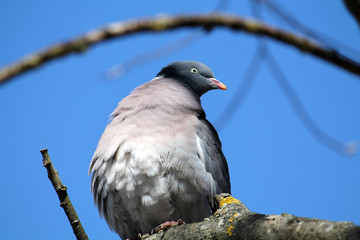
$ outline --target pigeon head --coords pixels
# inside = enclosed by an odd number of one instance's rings
[[[170,64],[165,67],[158,73],[156,77],[161,77],[174,79],[184,84],[195,92],[199,97],[210,90],[215,89],[219,89],[226,90],[226,85],[216,80],[212,71],[209,67],[202,63],[194,61],[177,61]]]

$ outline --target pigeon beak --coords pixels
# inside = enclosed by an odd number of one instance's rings
[[[208,78],[209,80],[215,84],[217,88],[223,90],[227,90],[227,89],[226,85],[217,80],[218,79],[212,78]]]

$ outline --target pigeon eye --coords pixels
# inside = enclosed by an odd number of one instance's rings
[[[196,68],[191,68],[191,70],[190,71],[195,74],[199,72],[198,71]]]

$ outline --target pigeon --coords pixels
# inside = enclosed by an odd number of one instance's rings
[[[213,199],[214,195],[222,193],[230,193],[230,180],[227,162],[223,153],[219,137],[214,127],[207,119],[201,104],[200,97],[209,90],[218,89],[226,90],[226,86],[214,78],[213,72],[204,64],[194,61],[176,61],[161,69],[155,78],[138,87],[122,100],[111,115],[111,119],[100,139],[89,168],[89,174],[92,174],[91,181],[91,190],[93,194],[95,204],[98,208],[101,217],[104,217],[111,230],[116,232],[122,239],[137,239],[143,234],[149,233],[154,228],[165,222],[181,220],[187,223],[198,222],[211,215],[218,208],[217,203]]]

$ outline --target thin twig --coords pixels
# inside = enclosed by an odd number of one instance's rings
[[[267,65],[270,72],[273,76],[276,82],[292,107],[295,113],[300,121],[303,125],[319,143],[323,144],[326,147],[342,155],[353,156],[358,152],[358,148],[357,141],[353,141],[345,143],[332,136],[322,129],[314,120],[306,109],[296,91],[289,80],[285,75],[281,68],[277,62],[266,42],[262,42],[262,46],[267,54],[262,59]],[[262,6],[258,1],[251,1],[252,11],[254,15],[259,19],[263,20],[262,13]],[[291,17],[289,15],[289,19],[300,26],[302,25]],[[260,1],[266,3],[264,2],[270,3],[270,1],[264,0]],[[311,31],[309,28],[308,30],[309,34]]]
[[[348,9],[349,11],[357,21],[359,28],[360,26],[360,1],[358,0],[343,0],[343,1]]]
[[[89,240],[84,230],[80,221],[67,193],[67,186],[63,185],[60,179],[59,175],[57,171],[54,167],[50,159],[47,148],[40,150],[43,157],[43,165],[47,170],[48,176],[57,194],[60,201],[60,205],[63,209],[70,223],[72,228],[75,235],[78,240]]]
[[[133,69],[147,62],[149,62],[169,54],[187,46],[194,42],[202,36],[204,35],[204,31],[201,29],[194,32],[192,32],[174,41],[161,46],[161,47],[154,49],[148,52],[133,56],[133,57],[121,64],[114,66],[105,72],[105,77],[110,80],[113,80],[123,76]]]
[[[259,7],[262,6],[266,7],[269,13],[272,13],[286,24],[296,30],[300,32],[306,36],[316,40],[317,42],[322,43],[323,46],[327,46],[329,48],[333,48],[336,46],[336,50],[342,49],[346,50],[346,53],[351,55],[358,59],[360,55],[358,50],[339,40],[335,38],[324,33],[317,29],[315,30],[308,26],[304,25],[301,21],[296,18],[294,13],[289,11],[277,1],[276,3],[274,0],[255,0],[259,5]],[[260,20],[264,20],[260,17],[259,18]],[[360,4],[360,1],[354,0],[359,2]]]
[[[291,32],[282,30],[259,21],[252,20],[236,16],[221,14],[208,14],[206,15],[194,15],[162,16],[141,20],[137,19],[130,21],[113,23],[103,28],[94,30],[72,40],[54,45],[39,52],[24,58],[17,62],[0,69],[0,84],[4,83],[13,77],[29,70],[36,68],[45,63],[70,53],[83,52],[89,47],[96,44],[115,37],[126,36],[137,33],[146,32],[158,32],[180,28],[191,27],[205,27],[211,29],[215,27],[223,27],[231,29],[235,31],[245,31],[253,34],[266,36],[279,41],[293,46],[304,52],[309,53],[326,61],[334,64],[344,69],[357,75],[360,75],[360,63],[357,62],[339,53],[335,50],[322,46],[310,39],[299,36]]]
[[[234,93],[228,104],[223,108],[222,112],[216,120],[214,124],[220,131],[226,127],[232,118],[233,118],[244,102],[250,90],[253,85],[262,65],[262,61],[266,56],[267,52],[267,48],[264,47],[263,41],[259,38],[257,47],[255,52],[246,71]]]
[[[112,67],[106,71],[105,76],[107,79],[112,80],[121,77],[133,69],[134,69],[140,65],[154,60],[178,51],[190,45],[204,35],[203,33],[209,33],[210,31],[204,27],[204,28],[194,32],[191,32],[184,36],[180,38],[161,46],[158,48],[134,56],[122,63],[116,65]],[[213,13],[225,10],[229,4],[229,0],[219,0],[214,8]]]

